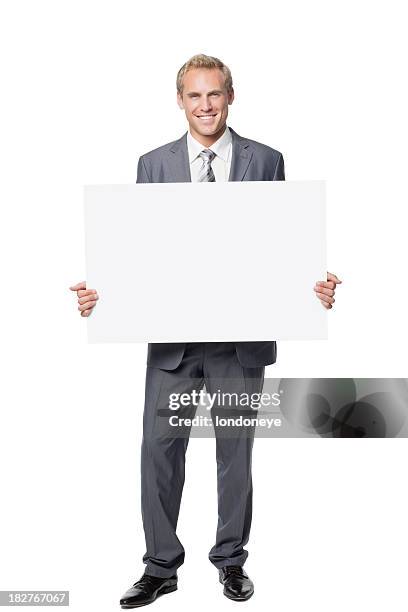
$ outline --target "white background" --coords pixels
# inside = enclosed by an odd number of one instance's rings
[[[190,2],[12,1],[2,3],[0,19],[1,86],[1,194],[0,253],[2,265],[1,344],[3,356],[1,394],[1,589],[71,589],[72,609],[118,610],[118,598],[142,572],[143,537],[139,507],[139,459],[144,389],[145,347],[138,345],[87,345],[85,324],[67,287],[84,276],[83,184],[135,182],[138,155],[179,137],[186,131],[185,115],[176,106],[175,78],[178,68],[195,52],[220,56],[232,69],[236,95],[228,122],[239,134],[271,145],[284,153],[287,179],[324,179],[328,181],[328,267],[344,280],[330,318],[329,342],[279,343],[277,364],[266,371],[269,376],[407,376],[406,187],[407,146],[406,29],[402,2],[349,1],[223,2],[204,5]],[[257,440],[254,453],[254,519],[247,570],[256,582],[256,595],[246,606],[259,609],[327,611],[406,610],[405,578],[407,545],[406,440],[361,441]],[[213,440],[192,439],[188,454],[187,480],[180,518],[180,536],[186,548],[186,563],[180,571],[180,590],[153,604],[162,610],[236,606],[222,596],[215,571],[206,558],[214,539],[216,523],[216,469]]]

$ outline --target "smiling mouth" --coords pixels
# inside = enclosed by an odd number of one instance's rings
[[[210,120],[217,116],[215,115],[217,114],[213,114],[213,115],[195,116],[198,118],[202,120],[203,121]]]

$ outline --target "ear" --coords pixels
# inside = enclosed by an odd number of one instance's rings
[[[232,88],[230,92],[228,94],[228,104],[231,105],[234,99],[234,89]]]
[[[182,97],[178,91],[177,93],[177,103],[180,109],[184,109],[183,100],[182,102]]]

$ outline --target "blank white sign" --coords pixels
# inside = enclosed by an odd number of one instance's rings
[[[100,298],[88,321],[88,338],[90,342],[185,342],[295,340],[327,339],[327,314],[314,293],[314,283],[326,277],[325,204],[325,184],[320,181],[243,182],[142,184],[93,186],[85,187],[87,287],[97,289]]]

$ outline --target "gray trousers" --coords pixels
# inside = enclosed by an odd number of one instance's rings
[[[142,514],[146,543],[146,552],[143,557],[147,573],[159,577],[170,577],[184,561],[184,549],[176,534],[176,530],[185,475],[185,455],[189,439],[190,427],[175,431],[169,424],[169,416],[176,413],[169,409],[169,394],[191,393],[194,389],[198,392],[205,386],[207,393],[260,393],[263,387],[264,367],[246,368],[239,363],[233,343],[193,343],[187,345],[182,361],[176,369],[170,371],[147,366],[142,449],[141,456]],[[231,428],[215,427],[216,444],[218,507],[218,520],[216,541],[209,554],[210,561],[218,568],[228,565],[243,565],[248,554],[244,547],[248,541],[252,515],[252,493],[251,458],[255,428],[251,426],[240,426],[231,433]],[[211,411],[211,417],[215,422],[215,415],[248,414],[248,410],[240,411],[239,406],[226,409],[216,403]],[[176,415],[184,417],[194,417],[196,406],[191,404],[178,409]],[[251,410],[251,416],[256,416],[256,411]]]

